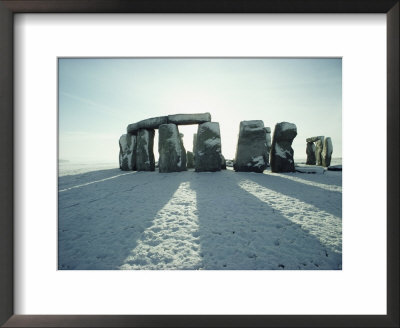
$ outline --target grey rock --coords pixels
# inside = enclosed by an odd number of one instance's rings
[[[306,142],[317,142],[315,141],[322,139],[320,138],[325,138],[322,136],[314,136],[316,137],[311,137],[306,139]]]
[[[187,161],[187,168],[194,168],[194,157],[193,152],[187,151],[187,157],[186,155]]]
[[[140,129],[137,133],[137,139],[136,162],[136,167],[137,171],[155,171],[155,160],[153,150],[154,141],[154,137],[155,131],[152,129]]]
[[[211,121],[211,117],[210,113],[202,113],[198,114],[182,114],[168,115],[168,123],[172,123],[178,125],[179,125],[200,124]]]
[[[179,137],[181,150],[182,168],[183,171],[186,171],[187,169],[187,165],[186,150],[184,146],[183,139],[184,135],[181,133],[179,133]]]
[[[294,160],[293,157],[294,151],[291,146],[293,141],[297,134],[297,128],[295,124],[286,122],[282,122],[276,124],[274,131],[272,143],[270,163],[272,172],[294,172],[295,170]]]
[[[130,124],[128,125],[127,130],[128,133],[137,134],[137,133],[139,129],[158,129],[158,128],[161,124],[165,124],[169,121],[167,116],[162,116],[160,117],[156,117],[143,120],[136,123]]]
[[[181,137],[179,133],[178,127],[174,124],[164,124],[159,126],[159,141],[158,145],[159,149],[159,172],[162,173],[174,172],[178,172],[186,170],[186,153],[184,150]]]
[[[226,161],[225,157],[221,154],[221,168],[222,170],[226,170],[227,164],[226,166]]]
[[[221,144],[219,123],[215,122],[207,122],[205,123],[199,124],[198,129],[196,142],[195,165],[195,172],[203,172],[207,171],[210,172],[221,171]]]
[[[316,161],[316,165],[322,166],[322,153],[324,141],[324,137],[322,136],[317,140],[315,142],[315,147],[316,147],[315,151]]]
[[[119,161],[120,169],[126,171],[131,170],[135,170],[136,168],[136,136],[131,134],[124,134],[120,137],[119,142],[120,151],[119,154]]]
[[[324,167],[329,167],[331,162],[333,150],[332,142],[330,137],[328,137],[324,139],[324,143],[321,155],[321,160],[323,168]]]
[[[266,164],[269,165],[269,160],[271,148],[271,128],[269,127],[265,127],[266,135],[266,142],[267,150],[265,158],[266,156]]]
[[[335,165],[334,166],[330,166],[326,169],[328,170],[331,171],[342,171],[342,165]]]
[[[193,136],[193,150],[194,160],[195,162],[196,150],[197,138],[197,134],[196,132]]]
[[[268,152],[267,150],[266,129],[264,128],[264,124],[262,120],[253,120],[240,122],[239,134],[234,163],[234,167],[235,171],[262,173],[267,166],[267,156]]]
[[[306,164],[309,165],[315,165],[316,163],[316,153],[315,155],[316,148],[314,144],[314,142],[307,142],[306,152],[307,156],[307,159]]]

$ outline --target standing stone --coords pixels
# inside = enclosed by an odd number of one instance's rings
[[[137,171],[155,171],[155,162],[153,150],[154,138],[155,131],[152,129],[139,129],[137,133],[137,139],[136,162],[136,167]]]
[[[187,168],[194,168],[194,159],[193,152],[187,151]]]
[[[179,134],[179,135],[181,151],[182,167],[183,171],[186,171],[187,169],[187,165],[186,150],[184,146],[183,140],[184,134],[180,133]]]
[[[272,143],[271,156],[271,172],[294,172],[295,170],[294,161],[293,157],[294,151],[291,146],[293,141],[297,134],[297,128],[295,124],[286,122],[282,122],[276,124],[274,131]]]
[[[315,141],[316,151],[315,149],[316,159],[316,165],[322,166],[322,153],[324,141],[324,137],[322,136],[317,140]]]
[[[120,151],[119,156],[119,161],[120,169],[126,171],[131,170],[135,170],[136,168],[136,136],[131,134],[125,134],[120,137],[119,142]]]
[[[226,170],[226,161],[225,157],[221,154],[221,168],[222,170]]]
[[[314,142],[307,142],[306,152],[307,156],[307,159],[306,164],[310,165],[314,165],[316,164],[316,160],[315,147]]]
[[[206,171],[213,172],[221,170],[221,144],[219,123],[215,122],[207,122],[205,123],[199,124],[198,129],[195,150],[196,148],[195,157],[195,172],[202,172]]]
[[[322,161],[322,165],[323,167],[327,167],[330,166],[332,155],[333,149],[332,142],[330,137],[328,137],[324,139],[324,144],[323,149],[321,155]]]
[[[269,160],[271,148],[271,128],[269,127],[265,127],[266,135],[266,144],[267,148],[266,157],[266,161],[267,167],[269,164]]]
[[[186,153],[184,150],[180,134],[177,125],[173,124],[164,124],[159,126],[159,141],[158,145],[159,149],[159,172],[162,173],[174,172],[178,172],[186,170]]]
[[[239,134],[234,165],[235,171],[262,173],[267,166],[267,152],[266,129],[264,128],[264,124],[262,120],[253,120],[240,122]]]
[[[193,150],[194,162],[195,164],[196,156],[196,150],[197,138],[197,134],[196,132],[193,136]]]

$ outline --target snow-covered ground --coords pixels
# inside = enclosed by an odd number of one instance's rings
[[[267,170],[263,174],[238,172],[230,170],[212,173],[197,173],[193,171],[170,173],[148,172],[125,172],[107,164],[88,167],[80,167],[62,163],[59,169],[58,269],[100,269],[104,270],[127,269],[256,270],[341,269],[342,257],[342,172],[332,171],[317,174],[297,173],[274,174]]]

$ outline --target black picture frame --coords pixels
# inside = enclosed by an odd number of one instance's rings
[[[0,0],[0,147],[2,155],[0,161],[0,324],[6,327],[135,327],[166,326],[185,327],[212,326],[237,327],[241,326],[254,327],[399,327],[399,154],[399,27],[399,0],[210,0],[94,0],[90,1],[64,0]],[[14,275],[13,264],[13,235],[14,195],[13,178],[15,173],[13,160],[14,148],[13,144],[14,126],[13,97],[13,18],[15,13],[385,13],[387,17],[387,315],[293,315],[289,316],[273,315],[232,316],[216,315],[210,316],[164,315],[160,316],[150,315],[94,315],[14,315],[13,296]]]

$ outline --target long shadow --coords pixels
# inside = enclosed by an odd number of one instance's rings
[[[270,174],[258,174],[254,173],[252,174],[247,174],[246,178],[255,182],[266,188],[297,199],[306,203],[314,206],[333,215],[342,218],[342,193],[340,192],[326,190],[308,185],[276,175]],[[243,176],[243,172],[235,172],[239,176]]]
[[[108,169],[88,172],[72,175],[68,175],[62,176],[58,178],[58,184],[59,190],[66,189],[74,186],[83,184],[88,183],[94,181],[105,179],[123,174],[130,173],[129,171],[122,171],[118,168],[114,169]]]
[[[170,199],[181,183],[187,179],[187,174],[160,174],[156,172],[136,172],[136,173],[83,186],[59,193],[58,226],[58,268],[66,270],[105,270],[118,269],[124,260],[135,247],[144,230],[150,226],[157,213]],[[84,173],[85,181],[95,180],[99,178],[114,174],[113,169],[91,174]]]
[[[191,188],[196,192],[199,227],[198,234],[202,260],[202,269],[221,270],[289,269],[293,270],[304,269],[327,269],[334,270],[341,269],[341,251],[338,252],[323,244],[314,236],[302,229],[301,225],[294,223],[267,204],[241,188],[239,184],[247,178],[252,173],[247,173],[242,176],[230,171],[209,174],[205,173],[198,173],[191,181]],[[216,174],[221,183],[215,184]]]

